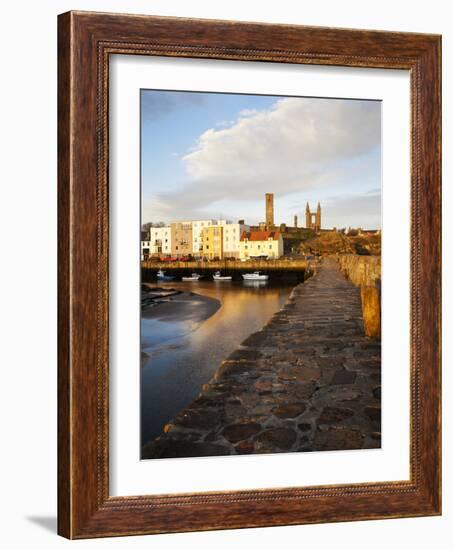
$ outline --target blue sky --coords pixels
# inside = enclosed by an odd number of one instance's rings
[[[264,193],[275,193],[275,222],[292,224],[294,213],[299,216],[300,224],[304,223],[305,204],[308,200],[313,209],[319,200],[323,210],[323,226],[379,228],[381,220],[381,157],[380,102],[310,98],[285,98],[274,96],[141,90],[142,222],[216,218],[241,219],[254,224],[264,219]]]

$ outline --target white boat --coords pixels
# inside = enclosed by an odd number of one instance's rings
[[[245,281],[267,281],[269,277],[267,276],[269,275],[262,274],[258,271],[254,271],[256,272],[243,274],[242,276]]]
[[[216,271],[214,275],[213,276],[213,280],[216,281],[230,281],[232,280],[232,276],[222,276],[220,271]]]
[[[182,277],[182,281],[198,281],[201,277],[201,275],[196,273],[192,273],[190,277]]]

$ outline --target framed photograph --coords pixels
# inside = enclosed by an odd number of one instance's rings
[[[433,35],[80,12],[59,15],[58,191],[59,195],[59,404],[58,531],[67,539],[434,515],[441,514],[440,319],[441,126],[440,37]]]

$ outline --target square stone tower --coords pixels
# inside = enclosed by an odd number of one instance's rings
[[[274,194],[272,193],[266,193],[265,195],[266,217],[266,227],[269,228],[274,226]]]

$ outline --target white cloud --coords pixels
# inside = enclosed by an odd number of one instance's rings
[[[364,101],[298,98],[284,98],[276,101],[272,109],[262,111],[250,110],[240,111],[238,119],[229,127],[210,128],[200,135],[196,144],[182,159],[189,180],[182,193],[159,193],[159,204],[167,211],[173,208],[178,211],[184,208],[188,210],[203,209],[220,201],[237,199],[247,201],[261,199],[264,191],[275,192],[282,196],[297,192],[303,192],[327,184],[332,188],[338,180],[338,194],[344,193],[344,181],[374,180],[379,185],[379,174],[375,164],[363,162],[364,156],[380,146],[380,103]]]
[[[187,172],[193,181],[192,187],[202,196],[208,190],[208,196],[213,194],[212,186],[216,187],[216,198],[223,194],[219,188],[226,184],[225,195],[237,190],[251,198],[261,195],[263,187],[271,188],[278,185],[280,192],[290,192],[307,186],[323,177],[336,161],[344,161],[366,153],[380,143],[380,110],[376,103],[356,101],[286,98],[278,101],[272,110],[258,112],[252,116],[240,119],[230,129],[208,129],[199,138],[196,149],[183,157]]]
[[[244,109],[240,111],[239,114],[242,117],[249,117],[254,115],[258,113],[258,110],[254,109]]]

